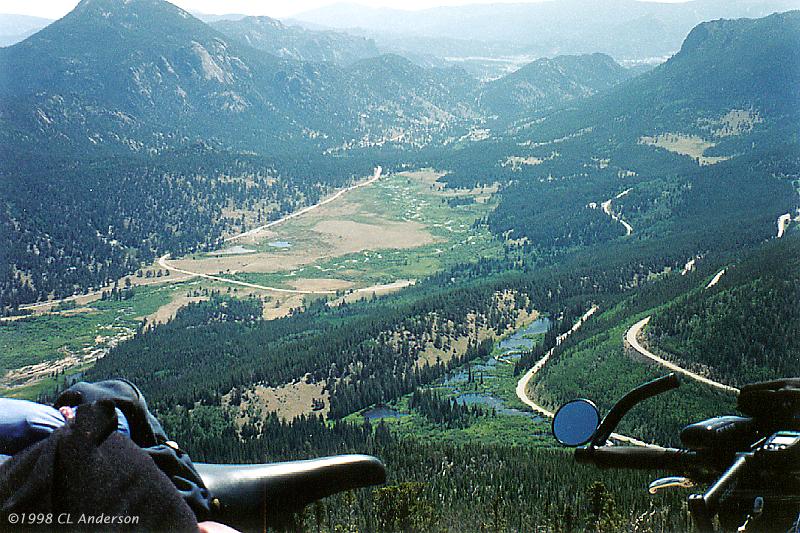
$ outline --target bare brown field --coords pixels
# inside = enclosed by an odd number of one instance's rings
[[[169,303],[163,306],[153,313],[144,318],[147,327],[152,327],[159,323],[163,324],[174,318],[179,309],[191,303],[195,303],[208,300],[208,297],[200,296],[188,296],[184,293],[177,293]]]
[[[740,135],[751,132],[754,128],[756,124],[763,123],[763,119],[758,112],[752,109],[733,109],[716,120],[706,120],[700,121],[700,125],[706,129],[710,130],[715,137],[721,138]]]
[[[311,383],[306,378],[278,387],[267,387],[260,385],[247,389],[242,394],[237,421],[240,425],[255,418],[264,418],[269,412],[275,412],[280,419],[291,420],[302,415],[309,415],[313,413],[325,415],[329,412],[330,401],[329,392],[324,390],[325,382]],[[314,411],[312,403],[315,399],[324,402],[324,408]],[[231,393],[223,397],[223,405],[230,405]]]
[[[675,153],[688,156],[697,161],[701,166],[706,165],[712,165],[730,159],[730,157],[724,156],[703,156],[706,150],[715,146],[715,143],[706,140],[694,135],[689,135],[670,133],[653,136],[644,136],[639,139],[639,143],[654,146]]]
[[[272,320],[285,317],[289,315],[291,309],[302,308],[303,306],[304,296],[300,295],[282,295],[279,297],[275,298],[275,300],[264,305],[263,314],[263,318],[266,320]]]
[[[333,255],[337,256],[367,250],[390,249],[402,249],[418,247],[436,242],[434,238],[427,232],[422,224],[412,221],[407,222],[381,221],[376,220],[377,224],[370,224],[341,219],[327,219],[315,225],[312,230],[323,236],[324,242],[334,249]]]

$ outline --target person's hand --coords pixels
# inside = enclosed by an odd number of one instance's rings
[[[199,533],[239,533],[238,531],[223,524],[211,521],[207,521],[198,523],[198,529]]]
[[[59,408],[59,411],[65,419],[68,422],[74,419],[75,417],[75,411],[72,407],[68,406],[63,406]]]

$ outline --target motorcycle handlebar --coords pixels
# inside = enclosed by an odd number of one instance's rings
[[[590,446],[575,449],[575,458],[578,463],[588,463],[603,468],[649,469],[656,470],[666,470],[682,472],[707,467],[705,459],[696,452],[672,448],[650,447],[646,448],[627,446],[598,448]]]
[[[639,403],[647,399],[678,387],[680,384],[680,380],[674,372],[667,375],[644,384],[629,392],[615,404],[603,420],[597,429],[592,441],[593,446],[603,446],[606,442],[620,421],[629,410]]]

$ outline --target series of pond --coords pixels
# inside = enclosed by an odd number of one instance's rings
[[[532,412],[507,407],[502,399],[486,394],[474,392],[464,393],[459,389],[459,385],[468,382],[470,370],[464,368],[443,378],[443,384],[452,386],[456,401],[464,405],[479,405],[494,410],[499,414],[514,416],[538,417]],[[535,341],[532,336],[546,333],[552,321],[544,316],[516,331],[501,341],[497,346],[504,354],[509,354],[508,357],[513,358],[512,354],[531,349]],[[471,365],[471,371],[474,379],[490,380],[496,378],[491,371],[499,362],[494,356],[490,356],[487,360]],[[406,415],[387,406],[380,405],[372,408],[361,414],[364,418],[371,421],[386,418],[398,418]]]
[[[456,397],[456,400],[459,404],[471,406],[477,405],[495,410],[499,414],[514,416],[524,416],[530,418],[536,418],[536,415],[530,411],[523,411],[513,408],[506,407],[504,401],[493,396],[479,393],[463,393]]]

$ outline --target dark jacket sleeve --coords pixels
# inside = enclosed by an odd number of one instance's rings
[[[65,530],[88,531],[101,529],[105,531],[156,531],[197,532],[197,520],[182,494],[174,490],[174,485],[156,465],[148,454],[128,438],[115,431],[118,422],[112,401],[80,405],[74,421],[57,430],[47,438],[25,449],[0,465],[0,531],[60,532]],[[38,523],[25,527],[9,521],[10,514],[42,513],[57,516],[71,515],[72,524]],[[136,518],[135,525],[105,524],[101,526],[81,525],[78,518],[96,516]]]
[[[204,520],[209,514],[212,497],[193,465],[190,456],[182,451],[166,444],[169,440],[158,420],[149,412],[144,396],[134,384],[124,379],[117,379],[93,383],[82,382],[75,384],[60,395],[55,404],[56,408],[67,405],[72,406],[104,400],[111,400],[122,412],[128,420],[131,439],[148,453],[158,466],[170,479],[178,491],[195,513],[199,520]]]
[[[62,393],[57,399],[54,406],[58,408],[64,406],[75,406],[102,400],[111,400],[122,411],[129,423],[131,439],[139,446],[145,448],[165,443],[168,439],[160,423],[149,411],[145,398],[134,384],[124,379],[117,379],[93,383],[79,382]]]

